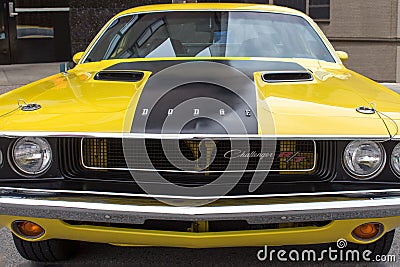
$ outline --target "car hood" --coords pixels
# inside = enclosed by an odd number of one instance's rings
[[[341,65],[324,63],[313,60],[280,60],[283,62],[294,63],[311,72],[313,77],[313,81],[265,82],[261,76],[268,71],[277,71],[261,67],[239,69],[252,80],[253,87],[245,89],[254,91],[254,102],[246,101],[256,120],[256,128],[249,122],[251,130],[236,133],[276,134],[280,135],[313,136],[349,136],[388,135],[387,127],[394,132],[393,121],[400,119],[399,96],[388,89],[356,73],[346,69]],[[95,80],[95,75],[100,71],[121,71],[114,67],[122,63],[113,60],[96,63],[81,64],[65,74],[58,74],[12,91],[0,97],[2,103],[0,114],[4,114],[15,109],[19,100],[40,104],[42,108],[35,111],[27,111],[17,110],[0,118],[2,132],[29,131],[62,132],[93,132],[116,133],[135,131],[134,123],[145,107],[141,106],[146,92],[150,92],[147,96],[147,101],[158,101],[151,98],[152,87],[149,90],[149,78],[155,75],[156,70],[143,67],[137,62],[134,68],[122,69],[122,71],[139,71],[143,73],[143,78],[136,82],[128,82],[112,80]],[[361,106],[372,106],[391,117],[391,121],[385,117],[387,126],[378,114],[361,114],[355,110]],[[213,125],[208,123],[198,123],[190,129],[188,133],[196,133],[197,128],[200,132],[213,134]],[[220,76],[216,74],[214,78],[224,80],[232,77]],[[163,107],[165,112],[176,105],[172,102],[170,107]],[[222,125],[226,116],[220,116],[215,120],[221,120]],[[254,61],[241,59],[248,62],[244,66],[252,65]],[[231,60],[231,67],[235,68],[237,61]],[[148,66],[153,66],[155,62],[145,61]],[[238,118],[245,118],[246,113],[240,113]],[[157,88],[162,88],[164,84],[158,84]],[[159,117],[168,116],[160,113]],[[155,120],[154,125],[161,123]]]

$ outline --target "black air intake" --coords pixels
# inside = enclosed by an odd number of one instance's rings
[[[313,77],[310,72],[304,71],[296,72],[298,71],[294,72],[273,72],[263,73],[262,77],[264,81],[269,83],[288,82],[312,81]]]
[[[94,78],[96,80],[114,81],[129,82],[137,82],[143,79],[144,73],[140,72],[130,71],[101,71],[96,74]]]

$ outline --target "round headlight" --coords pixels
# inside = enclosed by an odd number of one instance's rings
[[[400,143],[394,147],[394,148],[391,155],[391,165],[392,169],[396,174],[400,176]]]
[[[354,178],[361,179],[370,179],[377,175],[383,168],[386,160],[386,155],[384,149],[381,144],[371,141],[353,141],[348,144],[345,149],[343,157],[343,161],[345,168]]]
[[[35,137],[24,137],[17,140],[14,145],[12,149],[12,156],[13,162],[17,169],[26,174],[31,175],[38,175],[43,173],[50,167],[52,159],[52,152],[51,148],[49,144],[46,139]]]

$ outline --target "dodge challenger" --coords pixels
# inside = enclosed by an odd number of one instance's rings
[[[239,4],[169,4],[137,7],[118,14],[105,25],[85,50],[74,55],[74,66],[62,65],[60,73],[24,86],[0,96],[0,227],[7,227],[12,233],[16,248],[24,258],[34,261],[50,261],[65,260],[77,253],[80,242],[93,242],[124,246],[160,246],[194,248],[303,245],[322,247],[344,239],[351,248],[359,251],[370,250],[373,255],[386,255],[391,247],[395,228],[400,225],[400,139],[397,132],[400,119],[400,96],[379,84],[348,69],[343,64],[349,56],[344,52],[335,50],[319,28],[307,15],[292,9],[269,5]]]

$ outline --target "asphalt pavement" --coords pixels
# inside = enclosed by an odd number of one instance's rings
[[[288,264],[277,262],[260,262],[256,256],[261,247],[241,248],[201,249],[162,248],[154,247],[118,247],[105,244],[94,244],[86,243],[82,244],[79,254],[73,259],[67,262],[47,265],[43,264],[38,264],[27,261],[18,254],[13,244],[12,238],[8,229],[4,228],[0,230],[0,267],[5,266],[115,266],[228,266],[330,266],[334,265],[349,266],[400,266],[400,229],[397,230],[392,248],[388,255],[396,255],[397,263],[372,263],[368,264],[362,263],[358,264],[350,263],[335,263],[329,262]],[[0,94],[22,85],[58,72],[59,68],[59,63],[47,63],[45,64],[11,65],[5,66],[0,66]],[[400,84],[384,84],[387,86],[400,93]]]

